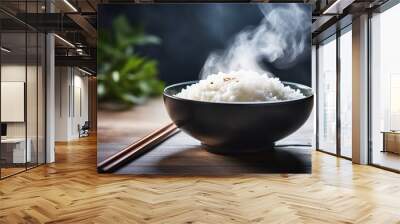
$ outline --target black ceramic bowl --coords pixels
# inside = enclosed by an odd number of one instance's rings
[[[306,86],[299,84],[287,82],[282,82],[286,85],[292,88],[300,90],[306,97],[294,100],[274,102],[208,102],[185,99],[174,96],[183,88],[189,85],[196,83],[197,81],[178,83],[165,88],[163,96],[165,105],[169,115],[173,122],[182,130],[200,141],[210,152],[225,153],[258,151],[262,149],[272,148],[275,142],[289,135],[299,129],[308,118],[313,108],[313,94],[312,89]]]

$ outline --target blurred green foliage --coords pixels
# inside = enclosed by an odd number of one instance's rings
[[[164,87],[164,83],[158,79],[158,72],[157,61],[141,56],[135,51],[135,47],[152,44],[160,44],[161,40],[155,36],[146,34],[143,28],[138,26],[132,26],[124,16],[119,16],[113,22],[112,30],[99,30],[98,49],[97,57],[98,63],[98,98],[100,103],[106,103],[115,105],[115,108],[124,109],[131,107],[133,105],[145,102],[149,97],[161,94]]]

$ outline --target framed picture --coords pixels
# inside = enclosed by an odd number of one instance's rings
[[[106,4],[99,6],[98,13],[98,145],[98,167],[100,172],[114,172],[124,174],[187,175],[233,175],[245,173],[311,173],[310,149],[314,127],[309,119],[313,105],[313,95],[311,87],[311,8],[308,4],[290,3],[207,3]]]

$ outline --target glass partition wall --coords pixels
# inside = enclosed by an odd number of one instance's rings
[[[26,63],[27,54],[26,49],[26,32],[13,32],[8,33],[2,32],[1,37],[1,46],[8,51],[2,50],[1,65],[1,108],[1,119],[2,133],[0,146],[2,159],[1,173],[2,177],[8,176],[25,170],[30,157],[31,150],[29,150],[30,143],[27,144],[26,108],[25,103],[27,70]]]
[[[41,164],[45,163],[45,54],[45,35],[10,15],[0,12],[1,23],[0,24],[0,45],[1,49],[0,66],[1,95],[0,100],[1,139],[0,150],[0,177],[1,179],[37,166]],[[26,5],[26,2],[19,2],[19,7],[25,8],[27,12],[34,12],[38,10],[38,5]],[[13,23],[11,30],[9,25],[10,21]]]
[[[352,43],[351,24],[332,36],[319,43],[316,51],[317,57],[317,138],[317,150],[349,159],[351,158],[352,150],[351,141],[352,143],[352,86]]]

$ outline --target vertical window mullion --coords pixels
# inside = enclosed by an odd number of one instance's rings
[[[372,87],[371,83],[372,75],[372,66],[371,62],[372,52],[372,36],[371,32],[372,30],[371,28],[372,12],[368,12],[368,24],[367,39],[368,39],[367,43],[368,47],[367,60],[368,67],[367,71],[368,95],[368,101],[367,99],[368,105],[368,110],[367,114],[368,124],[368,148],[367,163],[372,165],[373,161],[373,156],[372,135]]]
[[[315,138],[316,138],[315,142],[317,151],[319,148],[319,44],[317,44],[316,47],[316,54],[315,59],[316,63],[316,81],[315,100],[316,106],[315,104],[316,112],[315,110],[316,116],[316,133]]]
[[[39,31],[37,31],[36,34],[36,166],[40,165],[39,164]],[[39,14],[39,1],[37,0],[36,3],[36,13]]]
[[[336,154],[341,157],[341,118],[340,111],[341,113],[340,107],[341,99],[340,95],[341,91],[340,88],[341,80],[341,76],[340,55],[340,40],[341,32],[339,28],[338,26],[336,34]]]
[[[0,50],[0,124],[2,124],[1,119],[1,109],[2,111],[1,104],[1,90],[2,74],[1,70],[2,66],[2,53]],[[2,34],[1,29],[2,31],[1,27],[2,29],[2,23],[0,23],[0,47],[2,47]],[[2,179],[2,165],[0,161],[0,179]],[[0,144],[0,158],[3,158],[1,157],[2,151],[2,144]]]
[[[27,88],[28,74],[27,76],[28,70],[28,26],[26,22],[25,24],[25,85],[24,92],[25,90],[24,97],[25,95],[24,106],[24,110],[25,130],[25,170],[27,170],[27,166],[28,156],[27,151],[28,147],[27,134],[28,131],[27,126],[28,122],[27,115]],[[25,23],[27,20],[27,0],[25,2]]]

